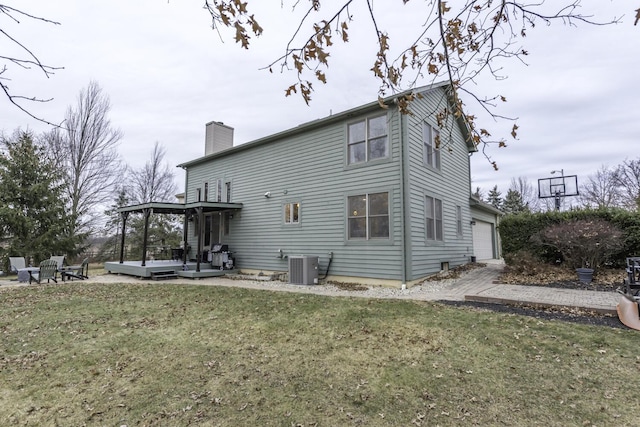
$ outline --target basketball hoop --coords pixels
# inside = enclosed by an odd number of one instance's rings
[[[565,197],[575,196],[579,195],[577,180],[577,175],[573,175],[565,176],[563,170],[560,170],[562,176],[545,178],[538,179],[539,199],[550,198],[554,198],[556,210],[560,211],[561,199]],[[551,171],[552,174],[558,171]]]

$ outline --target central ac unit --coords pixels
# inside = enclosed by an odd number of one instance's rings
[[[289,268],[289,282],[293,284],[310,285],[318,284],[318,270],[319,256],[312,256],[303,255],[299,256],[288,256]]]

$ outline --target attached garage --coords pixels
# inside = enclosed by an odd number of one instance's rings
[[[481,221],[476,219],[472,225],[474,255],[477,260],[494,259],[496,253],[494,240],[493,236],[494,234],[493,230],[494,226],[490,222]]]
[[[500,217],[502,212],[490,205],[472,197],[470,201],[472,221],[473,254],[477,260],[499,259],[501,255],[500,239],[497,231]]]

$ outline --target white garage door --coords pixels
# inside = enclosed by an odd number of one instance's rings
[[[476,220],[474,225],[472,226],[473,234],[473,242],[474,254],[477,260],[492,259],[494,258],[493,236],[493,229],[491,223]]]

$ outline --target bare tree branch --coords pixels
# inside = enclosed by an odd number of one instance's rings
[[[114,189],[121,180],[123,169],[117,147],[123,135],[119,129],[113,128],[108,117],[111,107],[109,97],[103,93],[97,82],[92,81],[79,94],[75,108],[70,106],[67,111],[64,128],[55,128],[44,137],[51,153],[64,175],[67,208],[75,221],[76,232],[94,232],[99,223],[101,207],[111,199]]]
[[[18,52],[22,52],[25,56],[14,56],[0,55],[0,60],[5,61],[0,70],[0,88],[10,103],[25,113],[30,117],[36,120],[52,126],[60,126],[33,114],[29,109],[28,104],[33,103],[45,103],[51,101],[51,98],[47,99],[17,94],[12,93],[8,82],[12,80],[8,76],[10,69],[9,65],[13,65],[23,70],[37,70],[42,72],[46,78],[48,78],[64,67],[55,67],[42,63],[37,55],[30,49],[9,33],[4,29],[0,27],[0,40],[6,40],[8,46],[17,47]],[[40,17],[0,3],[0,18],[4,17],[18,24],[22,23],[21,19],[26,18],[29,20],[39,21],[47,24],[60,25],[60,23],[46,18]],[[19,101],[27,101],[22,103]]]
[[[476,128],[475,117],[464,113],[461,95],[480,106],[481,110],[495,120],[515,120],[497,113],[498,103],[507,101],[502,95],[483,96],[475,85],[478,78],[487,74],[498,80],[506,78],[501,74],[503,61],[513,60],[525,63],[524,59],[529,53],[520,46],[527,33],[541,23],[548,26],[557,22],[574,28],[577,24],[604,25],[621,22],[619,18],[599,22],[581,12],[581,0],[565,0],[559,3],[541,0],[532,3],[519,1],[467,0],[456,3],[439,0],[424,0],[425,22],[412,44],[402,49],[395,59],[390,59],[390,35],[380,29],[378,23],[379,14],[371,0],[363,0],[376,35],[375,42],[378,48],[371,70],[379,82],[379,96],[393,95],[418,86],[419,81],[427,79],[433,82],[444,79],[451,81],[454,109],[448,113],[465,121],[471,130],[471,140],[477,146],[481,145],[487,159],[497,168],[484,149],[489,145],[506,146],[506,138],[493,139],[486,129]],[[281,63],[281,72],[293,69],[298,80],[284,91],[287,96],[298,92],[306,103],[310,102],[313,90],[312,79],[325,83],[334,31],[347,44],[349,25],[353,18],[346,8],[355,4],[354,0],[343,0],[337,4],[312,0],[309,8],[295,27],[283,54],[265,67],[271,71],[274,64]],[[205,3],[211,14],[214,27],[227,26],[236,30],[236,40],[244,48],[249,48],[249,24],[255,18],[246,11],[247,4],[234,0],[210,0]],[[402,99],[400,105],[402,112],[409,113],[409,99]],[[306,37],[303,30],[313,14],[318,16],[310,26]],[[518,126],[514,123],[509,137],[517,139]],[[321,3],[329,7],[328,12],[321,10]],[[262,32],[261,27],[253,34],[258,37]],[[410,0],[402,0],[403,5]]]

